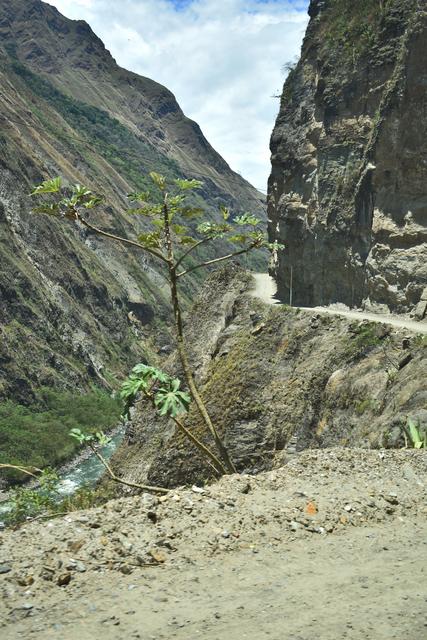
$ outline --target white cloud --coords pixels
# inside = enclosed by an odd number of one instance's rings
[[[298,55],[307,20],[306,11],[308,0],[197,0],[190,2],[172,0],[47,0],[69,18],[87,20],[121,66],[158,81],[173,91],[185,113],[198,122],[209,141],[223,156],[232,167],[259,188],[265,188],[270,168],[269,139],[278,108],[278,100],[271,97],[282,90],[283,77],[281,69],[284,63]]]

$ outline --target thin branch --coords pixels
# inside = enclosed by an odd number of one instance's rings
[[[227,471],[221,461],[211,452],[209,448],[205,446],[202,442],[195,437],[192,432],[185,427],[185,426],[178,418],[174,417],[173,419],[175,423],[182,432],[192,441],[194,445],[202,451],[212,462],[207,461],[209,465],[213,468],[216,473],[227,474]]]
[[[190,253],[201,245],[206,243],[214,239],[212,235],[211,237],[207,237],[200,240],[190,247],[178,260],[175,265],[175,269],[179,268],[178,267],[183,261]]]
[[[83,225],[97,234],[108,238],[137,248],[147,252],[156,257],[167,263],[167,259],[162,253],[151,248],[145,246],[135,241],[112,234],[102,230],[92,225],[79,214],[77,212],[77,218]]]
[[[110,466],[103,456],[99,453],[93,444],[89,443],[89,445],[93,452],[105,467],[111,479],[114,481],[124,485],[146,491],[157,493],[162,493],[167,494],[171,490],[161,487],[156,487],[144,485],[128,482],[120,478],[115,474]]]
[[[224,261],[245,253],[247,253],[257,246],[253,244],[248,247],[230,254],[218,258],[203,262],[177,274],[176,277],[178,278],[183,276],[195,270],[206,266]]]
[[[38,479],[37,475],[31,471],[29,469],[14,465],[10,464],[2,464],[4,463],[0,464],[0,469],[9,469],[16,470],[24,474],[26,474],[33,477],[34,478]],[[35,467],[31,467],[31,469],[37,473],[42,473],[42,470],[39,469]]]
[[[178,427],[195,446],[208,458],[207,462],[215,472],[220,475],[228,473],[222,463],[209,448],[200,441],[190,430],[186,428],[183,422],[178,417],[171,416],[172,419]],[[155,410],[156,409],[154,396],[152,391],[156,383],[156,380],[149,390],[144,390],[145,397],[148,398]]]

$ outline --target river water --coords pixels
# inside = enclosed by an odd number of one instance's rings
[[[70,463],[65,471],[59,474],[61,479],[58,488],[60,496],[65,497],[71,495],[82,486],[93,487],[105,472],[105,468],[95,454],[91,453],[88,455],[78,456],[76,464]],[[121,427],[114,431],[108,444],[103,447],[99,450],[103,457],[108,461],[123,439],[125,428]],[[2,515],[10,510],[10,507],[7,500],[0,504],[0,521]]]
[[[98,458],[92,453],[61,475],[61,480],[58,487],[60,495],[65,496],[71,495],[82,486],[93,487],[105,472],[105,468]],[[108,461],[124,437],[124,427],[115,431],[111,438],[110,442],[99,450],[103,457]]]

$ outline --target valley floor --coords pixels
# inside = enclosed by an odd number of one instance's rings
[[[120,499],[93,510],[75,513],[48,523],[31,523],[19,530],[2,532],[0,540],[1,637],[7,640],[38,638],[65,640],[118,640],[139,639],[270,640],[422,640],[427,633],[426,580],[427,511],[425,501],[427,455],[418,451],[375,451],[334,449],[307,451],[294,457],[282,468],[255,476],[230,476],[208,487],[176,490],[159,500],[146,495]]]

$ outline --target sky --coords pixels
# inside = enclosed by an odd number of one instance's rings
[[[265,191],[270,168],[269,140],[279,106],[278,98],[285,78],[284,65],[298,57],[307,21],[308,0],[46,0],[69,18],[86,20],[112,54],[120,66],[161,83],[173,92],[186,115],[198,123],[208,140],[233,168],[258,188]]]

